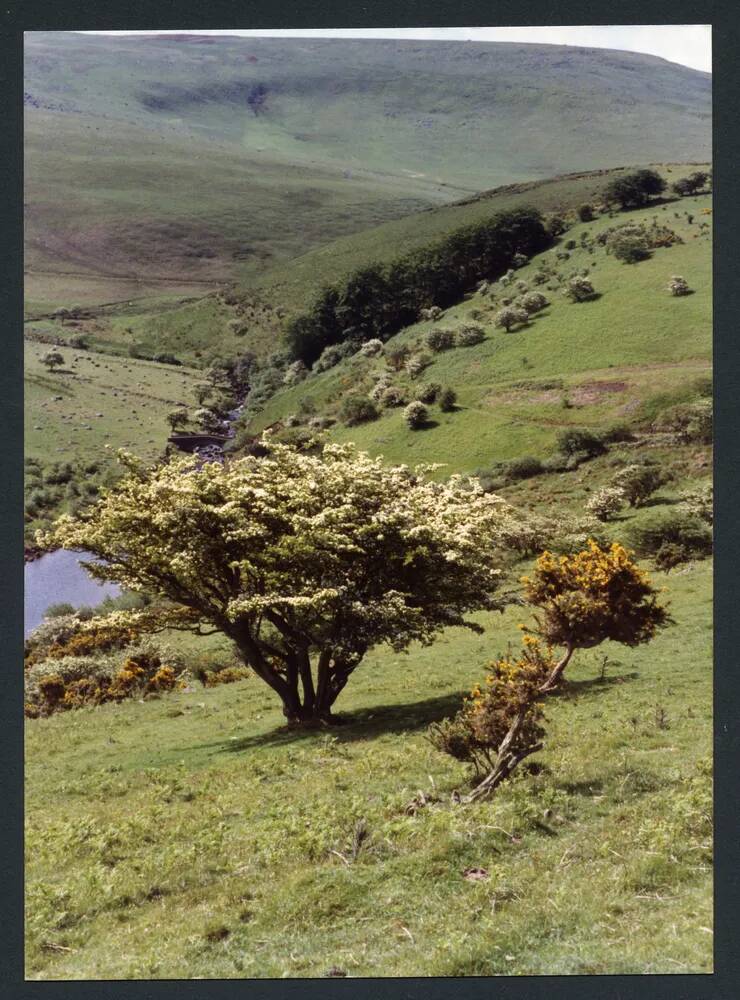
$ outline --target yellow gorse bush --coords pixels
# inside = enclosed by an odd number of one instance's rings
[[[651,583],[649,576],[632,561],[631,553],[617,542],[605,547],[590,539],[585,549],[572,555],[558,556],[546,551],[537,559],[533,576],[523,578],[526,600],[541,611],[535,631],[553,646],[561,645],[576,648],[590,648],[608,639],[633,646],[652,640],[658,629],[669,622],[667,610],[658,603],[658,593]]]

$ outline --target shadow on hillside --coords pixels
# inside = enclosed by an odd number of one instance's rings
[[[566,679],[562,687],[550,694],[549,698],[561,698],[567,700],[588,695],[597,694],[607,688],[625,683],[637,679],[640,674],[635,671],[627,673],[602,677],[598,676],[581,680],[570,680]]]
[[[673,506],[680,502],[680,500],[662,497],[654,497],[644,501],[641,505],[642,508],[646,508],[660,506]]]
[[[300,741],[320,739],[327,735],[335,736],[341,743],[369,739],[383,734],[416,731],[453,714],[459,709],[466,691],[461,691],[409,704],[375,706],[349,713],[338,713],[338,725],[315,728],[290,728],[283,726],[267,732],[211,746],[220,746],[221,752],[238,753],[260,747],[286,745]]]

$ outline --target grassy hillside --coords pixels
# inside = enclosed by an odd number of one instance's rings
[[[26,34],[26,91],[27,265],[31,298],[65,304],[66,296],[111,302],[127,277],[132,294],[239,276],[245,277],[346,234],[499,184],[624,163],[705,158],[710,152],[710,76],[647,55],[556,46],[332,40],[125,38],[34,32]],[[59,287],[60,273],[70,275],[71,288]],[[508,141],[516,126],[517,143]]]
[[[451,631],[431,649],[412,649],[407,657],[378,649],[369,656],[339,701],[347,724],[329,733],[285,733],[273,695],[255,678],[212,690],[199,688],[153,701],[65,713],[27,725],[27,976],[32,979],[227,978],[323,976],[333,967],[353,976],[685,973],[712,972],[711,839],[711,565],[698,562],[656,580],[666,588],[676,623],[646,649],[605,648],[574,661],[567,690],[548,704],[549,731],[540,774],[511,781],[491,800],[466,809],[449,803],[452,789],[463,787],[463,769],[431,748],[423,736],[428,723],[452,713],[491,657],[515,640],[522,609],[483,618],[483,636]],[[362,819],[369,834],[353,860],[353,834]],[[428,806],[411,815],[406,807],[421,789],[430,799]],[[210,657],[227,661],[230,653],[210,640]],[[489,875],[477,883],[462,876],[472,866]]]
[[[194,389],[200,374],[195,370],[62,347],[65,365],[50,373],[40,360],[49,345],[25,341],[24,409],[25,425],[26,486],[25,540],[32,544],[36,529],[49,521],[50,515],[75,510],[82,502],[90,502],[116,468],[116,450],[122,447],[150,461],[162,454],[170,431],[165,416],[178,402],[195,408]]]
[[[445,206],[416,213],[328,243],[287,263],[266,268],[265,272],[244,279],[245,287],[257,289],[261,295],[289,311],[300,311],[324,283],[338,284],[352,271],[372,263],[391,260],[445,237],[456,229],[486,220],[496,213],[513,209],[524,204],[532,206],[545,213],[572,212],[582,203],[596,204],[601,201],[603,190],[611,180],[631,171],[634,167],[613,167],[605,170],[580,172],[544,180],[506,185]],[[651,164],[669,183],[696,168],[685,164],[657,164]]]
[[[425,207],[431,202],[392,178],[346,180],[339,170],[275,160],[265,161],[239,148],[123,122],[31,108],[25,111],[27,298],[68,306],[79,301],[103,302],[176,288],[207,291],[240,273],[300,254],[322,242]],[[60,275],[71,278],[70,285],[60,285]]]
[[[543,259],[553,261],[553,250],[537,257],[516,272],[516,278],[544,292],[550,303],[527,327],[507,333],[494,327],[493,320],[505,290],[495,285],[496,302],[480,293],[446,312],[436,324],[425,322],[408,328],[389,341],[385,353],[402,343],[423,351],[425,336],[433,326],[455,329],[469,322],[483,326],[486,336],[481,344],[432,355],[432,363],[415,383],[403,375],[393,379],[411,398],[419,381],[453,386],[458,395],[458,411],[446,414],[430,406],[432,421],[427,429],[412,432],[405,425],[401,409],[386,410],[379,420],[352,428],[337,424],[327,432],[332,440],[348,440],[391,461],[447,463],[443,475],[456,471],[470,472],[489,463],[528,454],[543,457],[552,451],[557,431],[572,424],[602,429],[617,422],[632,422],[641,416],[641,406],[657,393],[676,392],[711,370],[711,196],[704,195],[577,225],[566,233],[556,251],[570,239],[577,243],[568,260],[555,262],[564,275],[589,266],[598,299],[573,305],[562,295],[561,286],[535,286],[532,280]],[[374,376],[385,369],[385,360],[354,356],[336,367],[276,394],[250,426],[256,431],[300,410],[302,399],[311,399],[320,414],[336,414],[346,394],[370,391]],[[651,258],[634,265],[622,264],[598,245],[591,254],[579,244],[584,233],[590,241],[603,229],[629,221],[651,223],[653,219],[672,228],[685,242],[655,250]],[[684,274],[695,294],[675,299],[666,290],[670,275]]]

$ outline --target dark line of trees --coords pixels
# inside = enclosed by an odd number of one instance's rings
[[[363,341],[375,338],[386,340],[404,327],[418,320],[420,310],[435,305],[445,308],[455,303],[480,280],[493,278],[510,268],[516,255],[532,256],[549,246],[552,238],[538,209],[523,207],[498,214],[488,220],[459,229],[442,240],[386,264],[372,264],[357,270],[348,277],[342,288],[325,286],[309,312],[292,320],[285,333],[292,357],[312,365],[327,346],[350,340]]]
[[[711,177],[710,173],[703,171],[696,171],[689,175],[676,181],[672,186],[672,190],[681,197],[695,194],[699,191],[704,189],[710,181]]]

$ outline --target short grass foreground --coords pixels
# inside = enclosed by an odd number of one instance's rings
[[[711,811],[711,560],[653,576],[665,590],[675,622],[648,646],[634,650],[607,645],[573,659],[564,691],[547,700],[547,740],[533,773],[520,773],[489,799],[466,807],[453,803],[453,791],[469,789],[461,765],[434,750],[425,737],[429,724],[454,713],[491,658],[518,641],[522,608],[481,617],[484,635],[452,630],[433,646],[401,655],[379,649],[369,655],[336,705],[346,724],[330,730],[286,731],[277,699],[256,677],[207,690],[198,686],[157,700],[83,709],[27,723],[27,977],[34,979],[206,978],[712,972]]]

